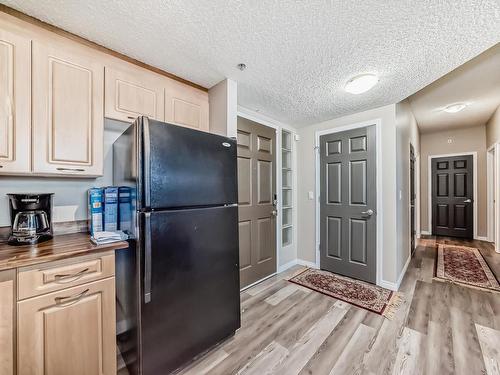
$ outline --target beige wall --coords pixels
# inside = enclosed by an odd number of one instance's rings
[[[428,216],[428,206],[429,202],[428,191],[428,156],[459,153],[466,152],[477,152],[477,203],[478,221],[477,225],[478,231],[477,235],[481,237],[487,237],[487,207],[486,158],[486,125],[481,125],[468,128],[432,133],[421,134],[421,145],[420,149],[421,161],[421,231],[430,232]],[[448,143],[449,138],[452,142]]]
[[[411,255],[410,246],[411,241],[410,230],[410,143],[414,148],[416,157],[418,157],[420,150],[420,136],[418,126],[408,100],[404,100],[396,105],[396,159],[397,181],[397,202],[396,206],[397,214],[397,255],[396,264],[397,274],[401,275],[405,265]]]
[[[237,134],[237,82],[233,81],[229,79],[225,79],[209,89],[209,118],[210,132],[216,134],[236,138]]]
[[[309,199],[308,194],[315,191],[315,131],[329,129],[372,120],[380,119],[382,124],[382,172],[383,196],[382,203],[383,211],[377,214],[383,214],[382,224],[383,246],[382,279],[391,283],[396,283],[398,276],[396,264],[397,260],[396,243],[396,146],[395,116],[395,104],[355,114],[309,126],[298,130],[300,138],[298,145],[298,228],[298,259],[314,263],[316,254],[315,247],[316,236],[315,221],[315,199]]]
[[[488,148],[495,143],[500,142],[500,105],[495,112],[489,120],[486,125],[486,147]]]

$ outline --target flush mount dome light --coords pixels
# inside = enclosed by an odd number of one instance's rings
[[[456,113],[464,109],[467,105],[466,103],[456,103],[454,104],[453,104],[446,106],[443,110],[448,113]]]
[[[378,83],[379,79],[377,75],[369,73],[370,74],[365,74],[359,75],[350,79],[346,84],[344,88],[348,92],[354,94],[360,94],[366,92],[372,88]]]

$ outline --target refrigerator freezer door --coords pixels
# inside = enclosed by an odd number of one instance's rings
[[[237,203],[237,187],[236,144],[235,140],[217,135],[207,133],[143,118],[143,140],[144,160],[143,164],[144,196],[146,208],[159,209],[182,207],[209,206]]]
[[[143,234],[150,237],[150,257],[151,275],[149,292],[144,290],[144,285],[148,285],[142,259],[142,293],[141,297],[142,367],[144,375],[169,373],[225,338],[233,334],[240,324],[239,276],[237,207],[212,207],[208,208],[162,211],[140,214],[141,227],[145,227],[147,214],[151,231]],[[144,247],[141,252],[144,259]],[[145,300],[145,293],[150,293]]]

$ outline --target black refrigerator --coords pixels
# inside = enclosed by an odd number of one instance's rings
[[[166,374],[177,369],[219,342],[232,335],[240,326],[239,268],[236,141],[232,139],[140,117],[113,144],[113,167],[114,185],[131,187],[132,227],[129,251],[117,252],[116,270],[117,288],[117,331],[119,348],[130,372],[147,375]]]

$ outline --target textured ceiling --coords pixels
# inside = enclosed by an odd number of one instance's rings
[[[0,0],[4,4],[140,60],[210,88],[226,76],[239,82],[238,104],[294,126],[301,126],[396,102],[412,94],[497,43],[500,38],[500,5],[498,0],[343,0],[280,1],[276,0],[151,0],[147,1],[129,0]],[[373,90],[358,96],[346,93],[341,88],[350,77],[365,72],[376,72],[380,77],[380,83]],[[247,63],[248,69],[242,73],[234,67],[241,62]]]
[[[487,51],[421,90],[409,98],[410,103],[421,132],[428,132],[453,129],[485,124],[500,104],[500,43]],[[445,106],[460,102],[468,103],[468,107],[457,113],[448,113],[442,110]]]

